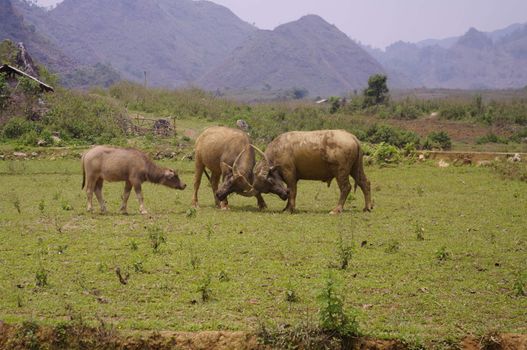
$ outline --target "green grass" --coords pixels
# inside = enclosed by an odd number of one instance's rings
[[[261,321],[294,324],[317,317],[319,303],[316,298],[324,287],[330,270],[339,284],[347,308],[357,310],[360,331],[376,337],[394,337],[406,339],[442,339],[491,331],[527,333],[527,297],[516,296],[518,276],[527,270],[527,252],[526,183],[502,180],[487,168],[463,167],[439,169],[426,164],[383,168],[371,167],[365,169],[372,183],[375,210],[371,213],[362,213],[363,199],[359,191],[347,204],[345,213],[338,217],[327,215],[337,202],[339,188],[316,182],[300,182],[297,203],[298,213],[293,215],[281,213],[284,203],[277,198],[266,196],[270,210],[258,212],[255,198],[230,197],[231,211],[225,212],[213,209],[212,195],[204,177],[200,195],[201,208],[193,215],[187,215],[192,193],[193,162],[163,162],[182,170],[182,179],[190,186],[183,192],[149,184],[144,186],[145,204],[151,215],[139,216],[135,194],[130,195],[129,216],[118,215],[122,184],[105,184],[104,192],[110,215],[86,214],[79,162],[74,160],[34,161],[0,163],[0,319],[14,324],[33,319],[50,325],[66,320],[72,313],[81,315],[88,321],[106,320],[122,330],[255,330]],[[339,265],[339,244],[353,245],[353,253],[346,270],[330,267]],[[151,232],[161,233],[166,241],[153,252]],[[129,276],[126,286],[121,283],[115,272],[116,267]],[[287,294],[293,287],[297,302],[287,301]],[[416,226],[424,239],[417,239]]]

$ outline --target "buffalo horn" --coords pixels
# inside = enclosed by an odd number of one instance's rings
[[[255,150],[262,155],[268,164],[270,165],[270,163],[264,152],[259,149],[259,148],[252,144],[250,146]]]

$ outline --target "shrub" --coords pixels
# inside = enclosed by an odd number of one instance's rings
[[[27,120],[23,118],[19,117],[16,117],[9,119],[7,123],[3,125],[2,132],[3,136],[8,139],[16,139],[29,132],[33,129],[33,125]]]
[[[476,142],[478,144],[494,143],[498,143],[507,144],[508,142],[509,141],[505,138],[497,135],[491,132],[486,135],[477,139]]]
[[[444,131],[440,131],[438,132],[433,132],[428,135],[423,146],[424,149],[433,149],[450,150],[452,146],[451,140],[448,134]]]
[[[42,120],[42,124],[48,129],[60,132],[62,138],[66,140],[76,140],[91,143],[110,143],[114,138],[118,138],[126,134],[128,128],[130,123],[124,110],[114,102],[106,98],[77,91],[69,91],[61,90],[56,93],[47,97],[50,107],[49,111]]]
[[[456,104],[446,104],[441,107],[439,111],[441,117],[445,119],[452,120],[458,120],[465,119],[468,115],[467,108],[465,105],[458,103],[454,103]]]
[[[376,74],[369,77],[368,86],[363,92],[364,98],[364,104],[366,107],[369,106],[381,104],[387,102],[389,98],[389,90],[387,86],[387,75]]]
[[[19,85],[19,86],[24,93],[25,94],[31,96],[37,96],[41,94],[41,91],[39,83],[32,79],[25,77],[21,77],[18,79]]]
[[[343,298],[337,293],[335,283],[332,277],[330,275],[326,282],[326,284],[319,296],[319,300],[321,303],[321,307],[319,311],[320,327],[323,331],[333,334],[340,337],[351,337],[359,334],[358,325],[355,313],[350,313],[344,309],[344,305]]]
[[[400,152],[398,148],[392,145],[383,142],[378,145],[373,155],[376,162],[380,164],[385,163],[397,163],[401,160],[401,156]]]
[[[404,147],[407,143],[412,143],[415,145],[420,145],[420,139],[418,135],[410,131],[400,130],[387,125],[379,125],[375,124],[369,128],[366,132],[366,141],[373,143],[381,143],[383,142],[387,144],[396,146],[400,148]]]
[[[517,180],[527,182],[527,164],[522,162],[513,163],[509,162],[495,162],[491,165],[493,169],[504,178],[513,180]]]
[[[0,109],[4,109],[7,104],[10,95],[9,92],[9,86],[8,86],[6,77],[4,73],[0,73]]]

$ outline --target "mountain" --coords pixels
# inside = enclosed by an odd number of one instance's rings
[[[66,56],[56,45],[47,38],[39,33],[31,24],[26,23],[23,16],[17,8],[12,5],[11,0],[0,0],[0,41],[8,39],[16,43],[22,42],[34,58],[39,62],[56,71],[62,69],[71,69],[73,66],[73,61]]]
[[[313,96],[323,96],[348,93],[353,90],[366,87],[369,75],[385,72],[383,68],[362,48],[334,26],[315,15],[308,15],[297,21],[282,25],[273,30],[259,30],[241,45],[234,50],[228,58],[198,81],[199,85],[211,90],[241,89],[258,90],[304,88]]]
[[[99,63],[109,63],[126,78],[134,80],[142,80],[146,70],[148,80],[154,84],[172,87],[189,84],[226,57],[238,45],[256,29],[241,20],[226,8],[207,1],[177,0],[65,0],[50,11],[28,11],[26,15],[29,21],[45,33],[68,55],[86,65],[93,65]]]
[[[432,46],[438,46],[444,48],[450,48],[461,38],[458,36],[441,39],[428,39],[417,42],[416,45],[421,48]],[[484,32],[486,36],[490,38],[494,42],[496,42],[518,30],[522,28],[524,24],[515,23],[515,24],[510,25],[505,28],[489,32]]]
[[[400,87],[432,87],[470,89],[519,88],[527,85],[527,25],[514,25],[502,30],[490,33],[485,33],[472,28],[448,45],[440,45],[424,46],[417,44],[398,42],[386,48],[384,52],[378,50],[374,52],[375,56],[391,75],[399,77],[399,81],[405,82]]]

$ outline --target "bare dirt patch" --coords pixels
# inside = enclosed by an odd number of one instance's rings
[[[89,350],[110,349],[133,350],[167,350],[171,349],[190,350],[226,350],[230,349],[243,350],[265,350],[273,348],[261,344],[255,334],[244,332],[210,331],[193,333],[189,332],[151,332],[133,335],[124,335],[111,328],[103,327],[92,328],[75,324],[53,327],[40,327],[33,323],[25,323],[18,326],[8,325],[0,321],[0,350],[52,349],[85,349]],[[455,348],[470,350],[485,350],[489,349],[498,350],[527,350],[527,335],[511,334],[496,334],[480,338],[468,337],[462,340]],[[413,348],[412,346],[397,340],[381,340],[364,337],[360,337],[348,342],[341,348],[353,350],[401,350]]]
[[[487,126],[479,124],[447,120],[443,120],[436,116],[429,116],[429,117],[412,120],[401,120],[391,119],[386,122],[389,124],[401,128],[412,131],[418,134],[422,137],[425,137],[432,132],[437,131],[443,131],[447,132],[453,141],[462,142],[473,143],[479,138],[491,133],[501,136],[511,136],[515,131],[510,127]]]

